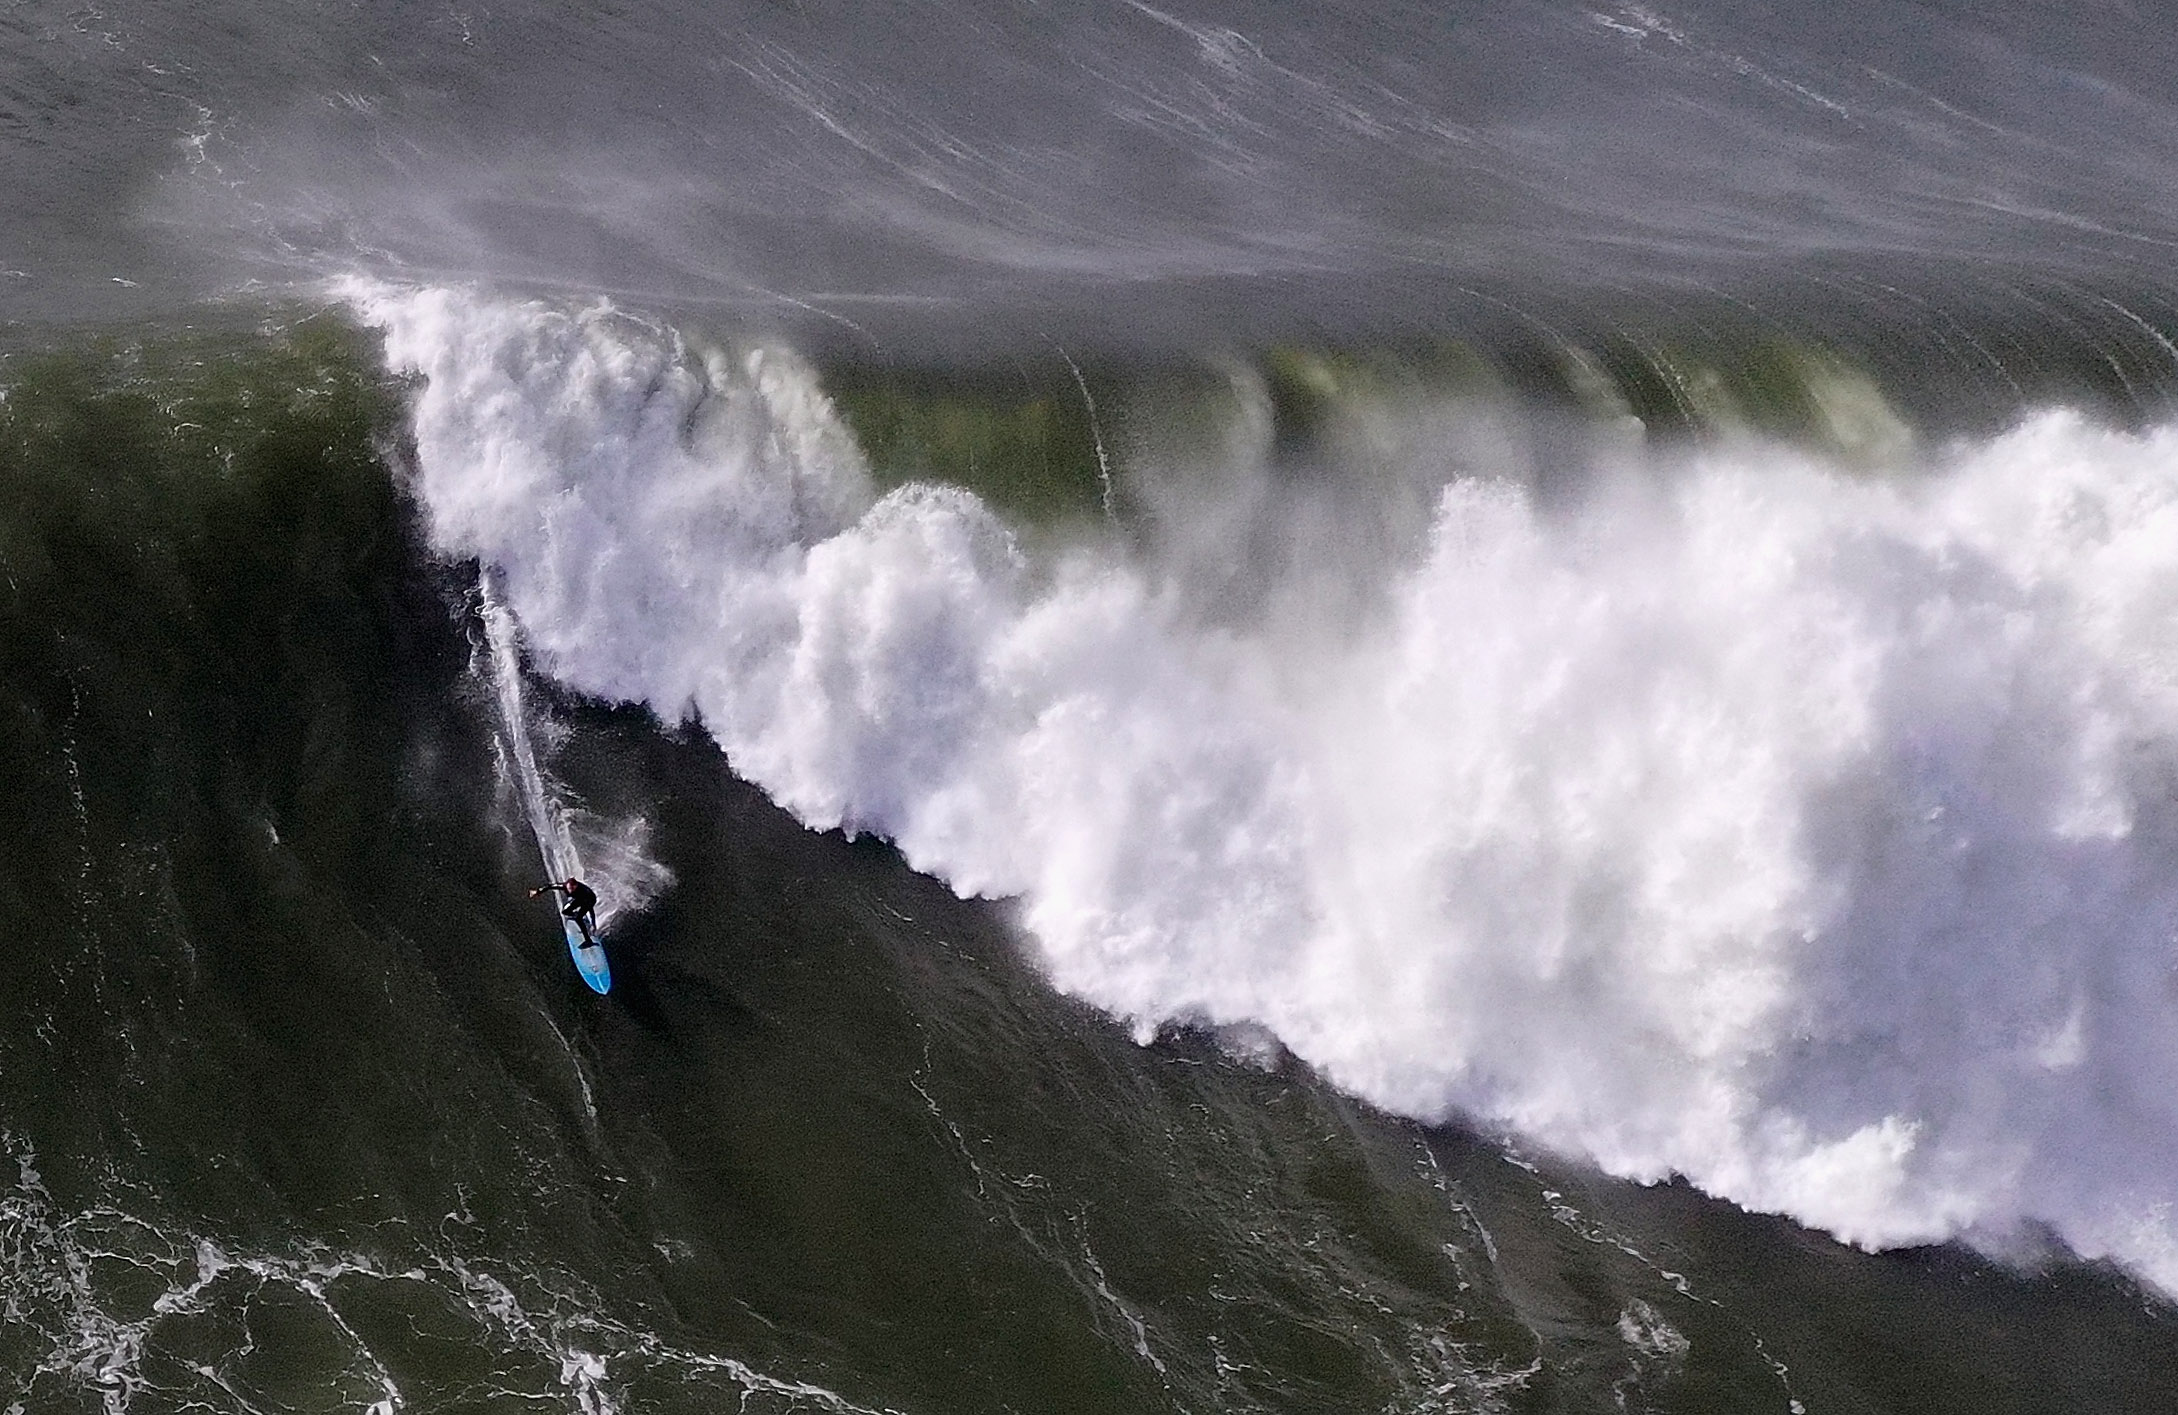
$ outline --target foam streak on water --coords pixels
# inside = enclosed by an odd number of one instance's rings
[[[284,1252],[252,1251],[176,1227],[171,1230],[108,1205],[68,1213],[47,1192],[28,1149],[0,1133],[0,1157],[17,1173],[0,1185],[0,1249],[12,1281],[0,1304],[14,1339],[46,1349],[6,1412],[97,1405],[109,1415],[148,1408],[258,1410],[277,1406],[264,1387],[315,1382],[328,1407],[389,1415],[418,1406],[395,1374],[450,1323],[466,1347],[492,1353],[484,1374],[458,1393],[473,1403],[515,1402],[582,1415],[610,1415],[629,1408],[628,1390],[644,1382],[716,1397],[721,1408],[879,1415],[817,1384],[771,1376],[731,1357],[683,1348],[603,1314],[597,1296],[557,1271],[495,1273],[488,1264],[428,1247],[404,1264],[306,1242]],[[264,1320],[298,1349],[251,1337],[255,1320]],[[538,1374],[557,1372],[558,1399],[540,1395]]]
[[[2178,1046],[2172,978],[2178,827],[2178,431],[2120,437],[2050,413],[1908,479],[1872,480],[1779,449],[1728,447],[1680,468],[1630,464],[1578,508],[1546,514],[1514,483],[1468,477],[1445,486],[1422,553],[1384,568],[1369,630],[1303,649],[1266,630],[1203,628],[1156,567],[1095,550],[1033,568],[1002,524],[966,493],[913,485],[879,497],[806,367],[780,352],[694,355],[670,332],[603,310],[576,314],[449,293],[353,290],[396,364],[427,375],[415,408],[420,493],[439,547],[497,566],[541,664],[581,691],[699,713],[740,771],[813,826],[876,831],[963,893],[1014,897],[1056,983],[1149,1029],[1172,1017],[1262,1024],[1345,1087],[1409,1114],[1467,1111],[1639,1178],[1682,1172],[1705,1189],[1876,1245],[1965,1233],[1993,1243],[2031,1220],[2178,1291]]]

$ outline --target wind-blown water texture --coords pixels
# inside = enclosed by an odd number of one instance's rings
[[[1667,459],[1603,453],[1591,494],[1547,513],[1515,482],[1470,476],[1446,485],[1416,554],[1389,566],[1363,631],[1337,636],[1205,623],[1161,567],[1093,546],[1042,567],[969,495],[920,484],[879,495],[807,368],[778,351],[694,353],[669,331],[610,313],[375,289],[354,295],[397,367],[416,369],[417,486],[441,549],[496,563],[546,665],[581,691],[698,714],[737,768],[811,825],[880,833],[964,894],[1012,896],[1053,980],[1150,1032],[1169,1020],[1261,1024],[1344,1087],[1409,1115],[1472,1114],[1643,1179],[1681,1172],[1706,1190],[1876,1245],[2035,1226],[2176,1289],[2172,1004],[2172,743],[2178,740],[2178,434],[2115,435],[2053,413],[1903,477],[1873,478],[1758,444]]]
[[[532,3],[329,9],[320,5],[81,6],[34,0],[0,18],[0,118],[16,198],[0,216],[0,316],[60,319],[258,281],[287,286],[360,259],[393,278],[478,278],[718,306],[792,333],[974,352],[1060,340],[1190,347],[1202,337],[1443,327],[1518,305],[1599,320],[1632,307],[1752,298],[1770,310],[1812,303],[1896,314],[1916,297],[2024,282],[2062,300],[2064,281],[2116,282],[2121,301],[2161,290],[2178,230],[2167,196],[2178,161],[2171,36],[2126,7],[1909,3],[1666,5],[1317,0],[1274,8],[1209,0],[1045,6],[990,0],[649,6],[637,14]]]

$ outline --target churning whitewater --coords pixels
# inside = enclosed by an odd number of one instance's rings
[[[1348,1090],[1416,1117],[1467,1113],[1639,1179],[1682,1173],[1705,1190],[1876,1246],[1964,1235],[1995,1245],[2033,1224],[2177,1291],[2177,888],[2162,863],[2178,839],[2178,431],[2123,436],[2055,412],[1884,476],[1753,443],[1667,460],[1599,436],[1585,494],[1548,506],[1514,476],[1449,479],[1422,536],[1345,598],[1366,607],[1339,633],[1275,612],[1236,624],[1200,612],[1184,581],[1216,547],[1131,555],[1111,536],[1038,557],[967,492],[912,483],[882,495],[804,363],[777,348],[698,350],[673,331],[614,312],[358,285],[347,296],[386,336],[389,362],[424,375],[414,403],[418,490],[439,549],[496,566],[544,667],[580,691],[700,719],[736,767],[812,827],[879,833],[963,895],[1011,896],[1055,983],[1152,1033],[1167,1021],[1260,1025]],[[1258,447],[1240,418],[1220,476],[1165,466],[1157,476],[1208,490],[1188,514],[1213,539]],[[1364,570],[1294,560],[1284,598],[1312,602]]]

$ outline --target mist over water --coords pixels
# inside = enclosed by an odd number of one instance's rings
[[[2169,37],[2120,6],[1740,5],[1677,11],[1647,5],[1319,3],[1269,9],[1207,1],[1060,6],[944,0],[652,7],[641,19],[527,3],[339,11],[295,3],[185,11],[40,3],[0,20],[0,48],[26,77],[7,99],[18,200],[1,225],[0,314],[47,320],[90,309],[167,308],[195,293],[300,286],[359,261],[392,278],[476,279],[714,311],[807,342],[973,360],[1046,342],[1191,351],[1207,342],[1488,328],[1519,320],[1649,326],[1750,306],[1785,324],[1878,321],[1892,334],[1997,299],[2078,316],[2098,296],[2167,302],[2178,134]]]

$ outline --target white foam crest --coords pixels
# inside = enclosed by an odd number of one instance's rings
[[[708,355],[606,309],[572,313],[443,291],[351,290],[397,367],[417,369],[418,488],[441,548],[497,565],[544,665],[584,692],[699,712],[738,768],[811,825],[879,831],[964,894],[1015,895],[1055,982],[1151,1030],[1170,1018],[1261,1024],[1345,1087],[1413,1115],[1468,1111],[1640,1179],[1680,1172],[1705,1189],[1876,1245],[2047,1224],[2083,1255],[2113,1257],[2178,1292],[2178,1032],[2172,1026],[2178,806],[2178,432],[2121,437],[2051,413],[1907,481],[1872,481],[1781,450],[1734,446],[1677,469],[1634,468],[1578,508],[1545,515],[1516,485],[1468,477],[1446,486],[1421,553],[1384,566],[1373,627],[1301,650],[1268,631],[1204,629],[1151,567],[1084,552],[1034,574],[1002,524],[963,492],[912,486],[879,498],[809,370],[779,351]]]

